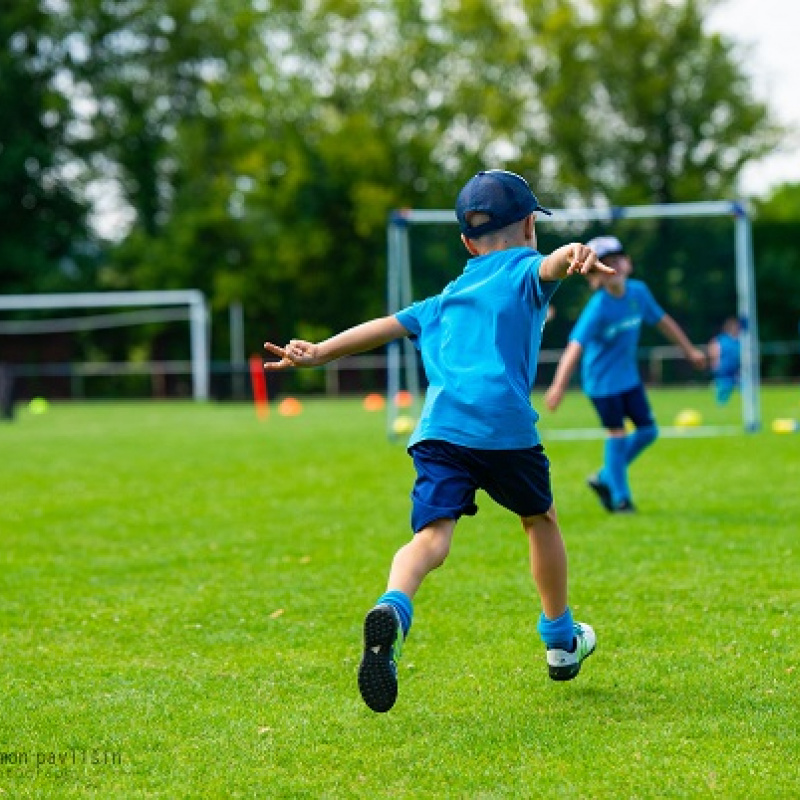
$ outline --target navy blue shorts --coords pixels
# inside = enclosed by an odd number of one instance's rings
[[[412,503],[411,525],[415,533],[439,518],[457,520],[463,515],[475,515],[478,510],[475,500],[477,490],[481,489],[502,506],[523,517],[542,514],[549,510],[553,501],[550,480],[549,462],[541,445],[532,448],[515,450],[478,450],[438,440],[427,440],[415,444],[410,451],[418,475],[411,495]]]
[[[654,426],[655,421],[643,386],[641,384],[634,388],[618,394],[605,397],[594,397],[590,398],[600,418],[602,425],[608,429],[623,429],[625,418],[631,419],[636,428]]]

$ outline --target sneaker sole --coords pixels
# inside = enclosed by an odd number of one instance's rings
[[[392,650],[398,631],[398,622],[394,613],[386,607],[375,607],[367,614],[364,624],[364,651],[358,674],[358,685],[363,700],[371,710],[382,713],[391,709],[395,703],[398,692],[396,668],[392,660]]]
[[[565,666],[554,666],[548,665],[549,676],[552,680],[562,682],[574,679],[580,672],[581,666],[586,659],[595,652],[595,647],[591,651],[587,652],[585,656],[578,663]]]

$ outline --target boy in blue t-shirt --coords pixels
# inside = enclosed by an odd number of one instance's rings
[[[632,263],[619,240],[612,236],[600,236],[587,243],[602,260],[617,271],[613,274],[594,273],[587,278],[595,292],[580,315],[558,364],[552,384],[545,394],[545,404],[552,412],[558,408],[573,372],[580,361],[583,391],[590,398],[607,433],[603,468],[587,479],[587,484],[598,496],[604,508],[613,513],[629,513],[635,511],[628,480],[628,466],[642,451],[656,440],[658,431],[637,365],[637,351],[642,323],[653,325],[667,338],[679,346],[695,368],[702,369],[706,362],[705,354],[693,345],[672,317],[665,313],[643,282],[630,278]],[[625,418],[631,420],[636,428],[631,434],[625,430]]]
[[[447,558],[458,518],[478,512],[475,499],[478,488],[519,516],[529,540],[531,572],[543,605],[537,628],[545,644],[549,676],[555,680],[570,680],[578,674],[582,661],[594,651],[597,639],[591,626],[574,622],[567,601],[567,559],[551,493],[549,465],[536,429],[537,416],[529,398],[535,378],[542,331],[550,298],[567,275],[611,273],[591,249],[580,243],[567,244],[546,257],[536,251],[535,212],[551,213],[541,206],[525,180],[515,173],[494,169],[475,175],[460,191],[455,208],[463,242],[471,257],[462,274],[438,294],[390,316],[369,321],[318,344],[293,339],[283,348],[267,342],[264,348],[281,360],[264,364],[267,369],[320,365],[343,356],[375,348],[402,337],[410,337],[421,354],[428,384],[421,418],[407,445],[418,475],[412,493],[412,539],[395,554],[385,592],[366,616],[358,683],[363,700],[374,712],[389,711],[397,697],[397,660],[412,623],[412,601],[424,578]]]
[[[708,350],[710,366],[712,372],[715,391],[716,400],[719,405],[726,405],[734,389],[739,383],[741,361],[740,332],[740,324],[737,318],[731,317],[724,321],[721,331],[709,342]]]

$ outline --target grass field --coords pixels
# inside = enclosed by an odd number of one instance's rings
[[[449,562],[426,582],[417,598],[415,625],[400,666],[400,699],[390,714],[375,715],[362,704],[355,683],[363,615],[382,591],[391,556],[407,538],[412,465],[402,445],[386,442],[383,416],[364,412],[357,401],[309,402],[301,416],[258,421],[249,407],[181,404],[63,405],[0,427],[0,797],[131,798],[497,798],[800,797],[800,635],[800,436],[770,433],[773,417],[800,417],[800,387],[764,391],[765,432],[714,437],[664,437],[631,470],[638,516],[608,517],[585,487],[583,478],[599,464],[600,440],[548,440],[559,513],[570,553],[572,609],[598,631],[598,649],[575,682],[550,683],[535,628],[538,606],[527,570],[526,541],[515,519],[482,496],[478,516],[460,523]],[[680,408],[698,408],[711,424],[736,424],[737,408],[716,409],[706,389],[652,393],[657,416],[666,427]],[[544,434],[595,423],[585,398],[574,393],[557,415],[544,414]]]

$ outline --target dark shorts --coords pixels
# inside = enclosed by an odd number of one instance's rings
[[[411,519],[412,528],[415,533],[439,518],[457,520],[463,515],[475,515],[478,509],[475,503],[476,491],[481,489],[502,506],[523,517],[544,514],[552,504],[549,463],[542,446],[517,450],[478,450],[437,440],[426,440],[413,446],[410,451],[418,475],[411,496],[413,505]]]
[[[656,425],[643,385],[641,384],[634,388],[618,394],[605,397],[594,397],[590,398],[598,414],[603,426],[608,429],[620,429],[624,427],[626,417],[638,428]]]

